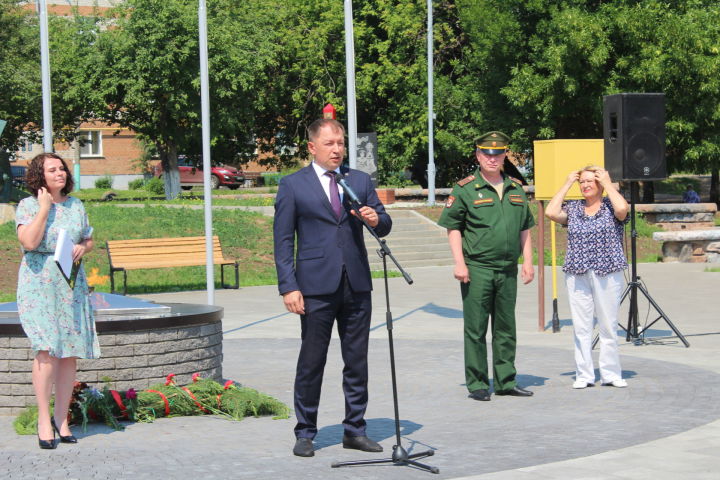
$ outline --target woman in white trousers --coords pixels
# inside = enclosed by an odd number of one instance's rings
[[[596,166],[588,166],[581,170],[571,172],[565,183],[550,201],[546,209],[546,216],[556,222],[568,226],[568,243],[563,271],[566,275],[566,282],[574,330],[576,378],[572,388],[581,389],[596,384],[592,354],[592,335],[595,321],[598,325],[600,342],[599,369],[602,384],[625,388],[628,384],[622,377],[617,341],[618,315],[621,295],[625,284],[623,272],[627,267],[622,242],[624,226],[628,219],[628,203],[612,184],[608,171]],[[583,199],[563,202],[574,182],[578,182]],[[607,197],[603,198],[603,191],[607,192]]]

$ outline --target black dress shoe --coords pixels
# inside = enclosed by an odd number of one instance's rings
[[[509,396],[528,397],[534,394],[532,391],[527,390],[517,386],[509,390],[497,391],[494,393],[497,395],[505,396],[503,395]]]
[[[63,436],[60,434],[60,431],[55,422],[54,417],[52,417],[51,420],[51,424],[53,428],[57,433],[60,439],[61,444],[62,443],[68,443],[73,444],[78,443],[78,442],[77,438],[73,435]]]
[[[383,452],[383,447],[376,442],[366,436],[355,436],[353,437],[345,435],[343,437],[343,447],[347,449],[355,449],[368,452]]]
[[[310,457],[314,456],[314,449],[312,439],[308,438],[298,438],[295,445],[293,449],[293,454],[297,456],[304,457]]]
[[[491,400],[489,391],[486,389],[478,389],[473,391],[469,394],[469,398],[480,401],[489,401]]]
[[[50,440],[42,440],[39,436],[39,432],[38,435],[38,440],[39,448],[44,449],[56,449],[57,445],[57,444],[55,440],[55,431],[53,428],[53,438]]]

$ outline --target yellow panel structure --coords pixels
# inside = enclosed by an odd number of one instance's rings
[[[604,139],[557,139],[555,140],[546,140],[534,141],[534,169],[535,199],[540,200],[550,200],[564,183],[572,170],[578,170],[590,165],[604,166]],[[566,199],[582,199],[577,182],[567,194]]]

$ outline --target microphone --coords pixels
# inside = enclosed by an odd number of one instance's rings
[[[343,175],[340,173],[336,173],[335,177],[336,183],[342,186],[344,190],[345,194],[347,194],[351,200],[359,205],[362,205],[358,197],[355,193],[350,187],[345,180]]]

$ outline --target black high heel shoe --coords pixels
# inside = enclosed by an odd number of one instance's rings
[[[60,442],[65,443],[69,443],[73,444],[78,443],[78,442],[77,438],[73,435],[64,436],[60,434],[60,431],[55,422],[54,417],[52,417],[51,420],[51,424],[54,430],[58,435],[60,439]]]
[[[39,436],[39,430],[38,433],[38,439],[39,447],[42,449],[56,449],[57,445],[56,441],[55,440],[55,429],[53,429],[53,436],[52,440],[42,440]]]

